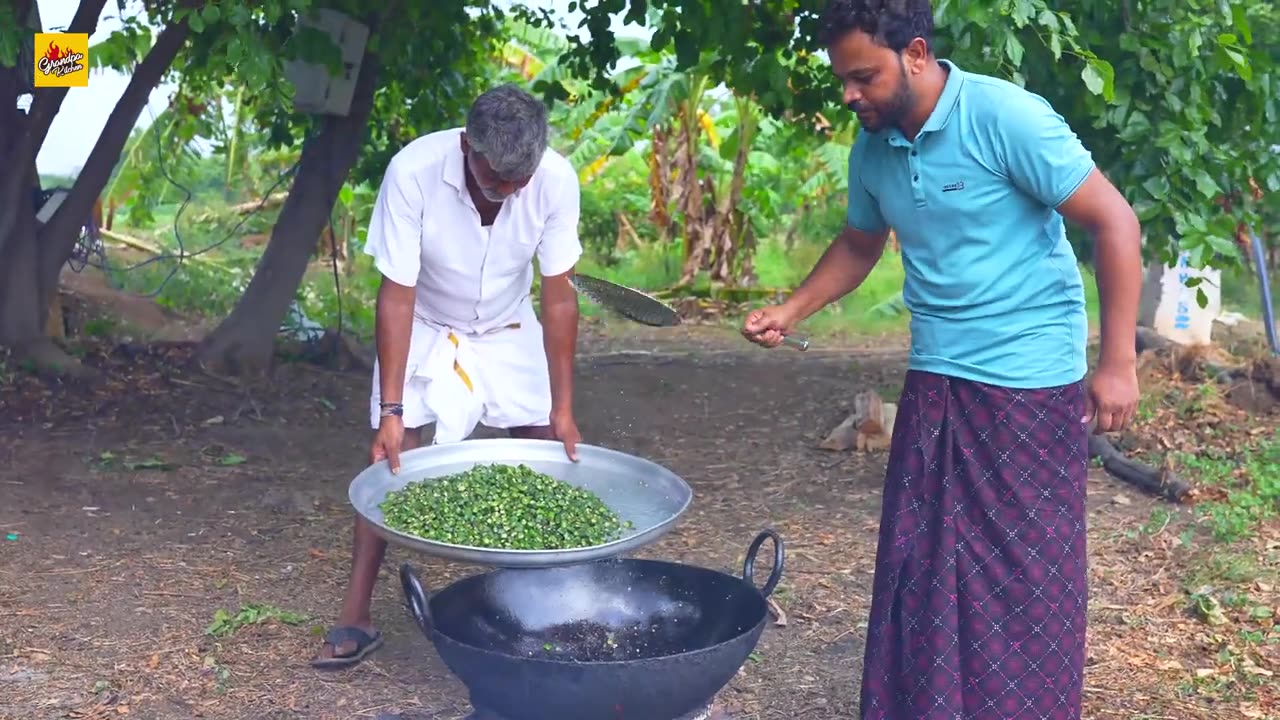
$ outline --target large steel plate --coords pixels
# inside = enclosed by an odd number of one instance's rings
[[[585,444],[577,445],[578,462],[569,461],[562,443],[556,441],[498,438],[470,440],[422,447],[400,454],[401,471],[393,476],[385,460],[370,466],[354,478],[349,487],[349,499],[356,512],[370,523],[377,534],[390,543],[440,558],[491,567],[547,567],[615,557],[648,545],[667,533],[690,505],[693,494],[688,483],[663,466],[623,452]],[[566,550],[504,550],[465,546],[428,540],[387,527],[379,506],[389,493],[413,482],[464,471],[480,463],[521,464],[594,493],[624,520],[633,525],[621,538],[606,544]]]

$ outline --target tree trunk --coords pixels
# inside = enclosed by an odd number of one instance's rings
[[[4,261],[0,265],[0,345],[9,348],[15,361],[33,366],[35,370],[61,376],[84,376],[94,374],[61,349],[48,335],[48,304],[40,301],[44,294],[39,271],[39,248],[35,210],[29,193],[23,196],[26,204],[16,204],[11,210],[10,242]],[[31,188],[39,185],[36,168],[33,162],[26,173],[12,173]]]
[[[45,226],[37,227],[32,193],[39,185],[33,159],[66,92],[38,90],[30,115],[9,116],[0,125],[0,135],[15,138],[3,154],[4,167],[30,167],[29,173],[11,173],[3,191],[4,197],[0,212],[0,248],[6,258],[0,290],[0,343],[37,362],[61,370],[74,370],[76,363],[56,348],[44,331],[50,302],[56,293],[60,271],[74,248],[81,230],[110,174],[150,94],[172,62],[187,36],[186,22],[166,28],[137,68],[67,197]],[[86,0],[80,7],[75,20],[90,33],[96,26],[97,16],[106,2]],[[82,17],[92,11],[91,23]]]
[[[0,344],[20,352],[44,338],[44,316],[39,306],[40,289],[38,285],[36,223],[35,215],[28,195],[24,195],[25,206],[10,208],[11,221],[8,248],[0,265]],[[23,181],[28,183],[34,180],[33,173],[12,173]]]
[[[670,194],[669,187],[672,175],[669,133],[665,127],[660,126],[653,128],[651,135],[651,149],[649,181],[651,197],[651,208],[650,219],[657,231],[659,245],[665,245],[669,238],[672,221],[670,214]]]
[[[231,313],[202,343],[199,356],[207,366],[227,374],[263,373],[270,368],[278,330],[301,281],[321,230],[328,223],[329,213],[362,146],[377,84],[378,62],[376,55],[366,51],[357,80],[350,112],[346,117],[330,116],[324,118],[321,131],[304,144],[294,182],[273,228],[270,240],[247,289]]]
[[[112,111],[86,162],[63,203],[39,232],[41,295],[39,300],[43,309],[55,290],[59,273],[74,249],[81,230],[108,181],[152,92],[172,64],[189,35],[189,28],[185,19],[165,27],[150,50],[133,71],[128,84]]]
[[[678,202],[684,216],[685,262],[678,286],[691,284],[699,271],[705,266],[710,255],[712,238],[702,185],[698,175],[699,141],[701,130],[697,120],[697,107],[695,100],[689,99],[682,103],[680,127],[683,143],[679,157],[679,188],[683,191]],[[714,220],[714,206],[711,215]]]
[[[751,258],[751,248],[739,242],[748,236],[750,219],[740,209],[745,183],[745,174],[757,122],[748,105],[739,98],[737,102],[739,111],[739,141],[728,191],[717,208],[714,224],[714,244],[711,248],[711,280],[731,284],[740,284],[750,274]]]
[[[68,92],[69,88],[37,88],[34,93],[29,113],[25,115],[15,109],[16,114],[0,120],[0,167],[12,168],[32,166],[53,121]],[[15,227],[23,222],[22,217],[31,204],[31,192],[33,185],[23,173],[0,173],[0,255],[6,254],[10,242],[22,238],[22,232],[16,232]],[[107,0],[82,0],[66,32],[91,34],[96,31],[98,20]],[[0,68],[0,98],[16,97],[18,89],[16,72],[32,73],[32,68]]]
[[[37,155],[69,89],[64,87],[39,87],[36,91],[27,114],[15,108],[12,115],[6,109],[0,121],[0,168],[26,168],[35,165]],[[0,173],[0,257],[21,251],[11,248],[9,242],[33,242],[32,229],[25,226],[31,207],[31,192],[36,184],[23,173]],[[97,30],[97,21],[107,0],[82,0],[66,32],[81,32],[91,34]],[[18,73],[30,73],[32,68],[0,68],[0,96],[7,100],[18,95]],[[0,304],[0,314],[7,318],[11,314]],[[27,24],[26,14],[20,12],[20,22]],[[36,3],[32,0],[27,12],[35,10]],[[16,272],[11,262],[5,272]],[[4,290],[0,295],[12,295],[12,290]],[[4,331],[0,331],[0,339],[5,337]],[[6,302],[5,297],[0,297],[0,302]]]

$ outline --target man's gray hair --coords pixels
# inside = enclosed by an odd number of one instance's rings
[[[532,176],[538,167],[548,144],[548,114],[545,105],[535,97],[513,84],[506,84],[488,90],[476,98],[468,113],[465,130],[470,147],[481,154],[497,174],[504,180],[515,180]]]

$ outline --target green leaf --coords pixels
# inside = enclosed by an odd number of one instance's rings
[[[1147,223],[1159,216],[1163,209],[1160,204],[1147,199],[1139,199],[1133,202],[1134,211],[1140,222]]]
[[[188,24],[192,32],[199,34],[205,29],[205,24],[201,15],[197,12],[190,12],[187,17]]]
[[[1249,45],[1253,44],[1252,33],[1244,4],[1238,2],[1232,4],[1231,11],[1233,24],[1242,37],[1245,44]]]
[[[1055,31],[1050,34],[1049,41],[1049,46],[1055,60],[1060,60],[1063,52],[1062,39],[1060,34]]]
[[[1102,94],[1105,85],[1105,81],[1100,73],[1093,64],[1087,64],[1082,71],[1082,78],[1088,90],[1093,94],[1098,95]]]
[[[1115,96],[1115,88],[1114,84],[1115,78],[1114,70],[1110,63],[1099,58],[1090,58],[1082,73],[1082,77],[1088,90],[1095,95],[1100,95],[1108,102],[1113,101]]]
[[[1004,46],[1004,53],[1014,67],[1020,67],[1025,53],[1025,48],[1014,34],[1010,33],[1006,35]]]
[[[125,468],[132,471],[137,470],[162,470],[166,471],[176,469],[176,465],[155,457],[150,458],[137,461],[132,461],[124,463]]]
[[[23,29],[18,21],[16,13],[17,3],[2,3],[0,7],[0,68],[11,68],[15,66],[19,53],[19,49],[23,40],[30,37],[29,31]]]
[[[1027,25],[1034,13],[1035,8],[1031,0],[1015,0],[1012,16],[1017,27],[1023,27]]]
[[[218,22],[222,16],[219,7],[214,4],[209,4],[205,6],[201,12],[204,22],[211,24]]]
[[[1187,53],[1186,57],[1176,52],[1175,58],[1181,58],[1178,64],[1183,65],[1187,63],[1191,57],[1198,56],[1201,52],[1204,42],[1204,38],[1199,28],[1191,29],[1187,39],[1186,47]],[[1175,46],[1175,51],[1181,50],[1183,46]]]
[[[1219,185],[1203,168],[1194,171],[1193,177],[1198,191],[1206,198],[1214,198],[1222,194],[1222,189]]]
[[[1202,288],[1196,288],[1196,302],[1201,309],[1205,309],[1208,304],[1208,299],[1207,295]]]
[[[1170,185],[1166,177],[1160,175],[1150,177],[1141,185],[1156,201],[1161,201],[1167,198],[1170,191]]]
[[[1197,211],[1184,214],[1183,217],[1187,226],[1198,233],[1205,233],[1208,229],[1208,224],[1203,215],[1197,210]]]
[[[733,160],[737,153],[742,134],[741,131],[742,125],[735,125],[734,129],[726,136],[722,140],[719,149],[719,154],[721,158],[727,161]]]
[[[1191,266],[1195,268],[1200,268],[1204,266],[1203,259],[1207,246],[1203,244],[1197,244],[1188,248],[1188,261]]]
[[[1247,56],[1235,48],[1227,46],[1220,46],[1222,50],[1236,68],[1237,71],[1241,78],[1247,81],[1252,80],[1253,76],[1253,68]]]
[[[232,68],[236,68],[243,60],[245,53],[242,41],[239,36],[233,36],[228,42],[226,52],[227,62]]]
[[[1208,235],[1206,238],[1209,246],[1217,253],[1229,256],[1235,256],[1237,253],[1237,248],[1235,244],[1232,240],[1216,235]]]

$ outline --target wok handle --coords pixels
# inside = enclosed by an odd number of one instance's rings
[[[810,344],[808,339],[804,337],[791,335],[787,335],[783,337],[783,343],[791,346],[801,351],[807,350]]]
[[[743,579],[754,587],[754,565],[758,551],[766,539],[772,539],[774,548],[774,562],[772,570],[764,586],[760,591],[763,596],[769,596],[776,587],[782,576],[784,564],[784,543],[778,534],[771,529],[765,529],[753,540],[746,554],[743,567]]]
[[[411,614],[421,630],[429,639],[432,635],[433,623],[429,606],[427,594],[410,563],[403,563],[399,572],[404,595]]]

